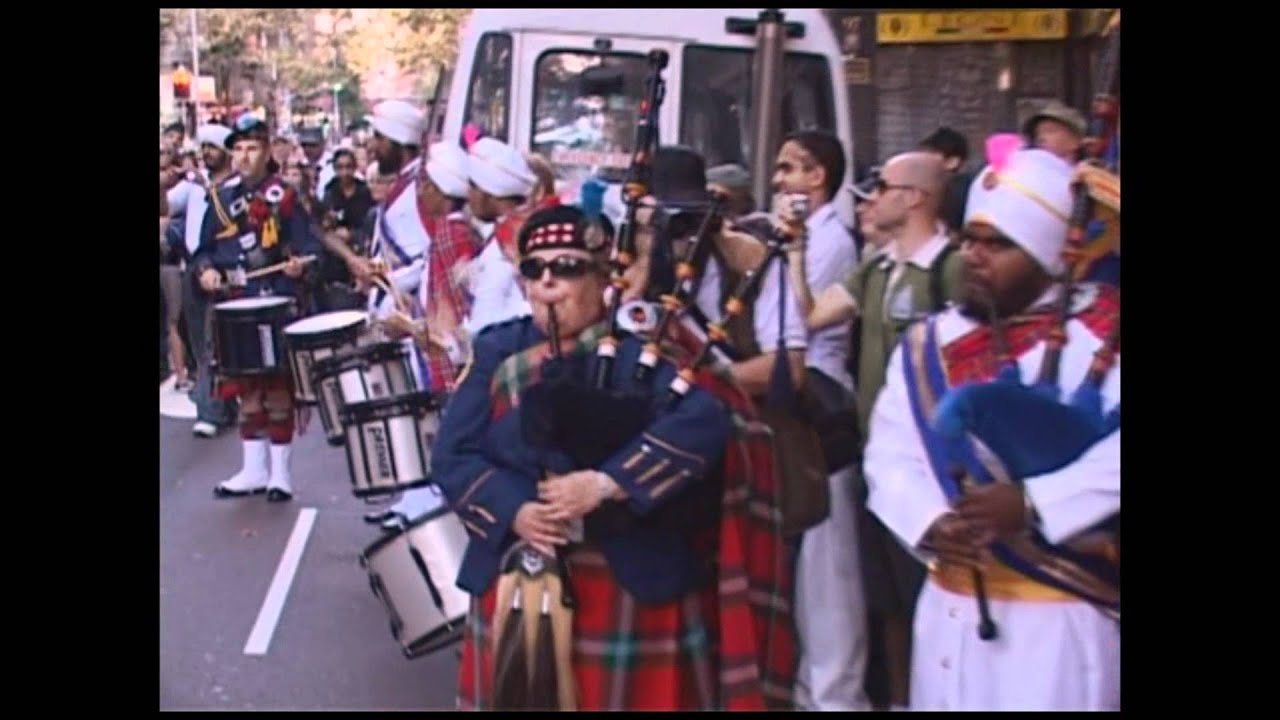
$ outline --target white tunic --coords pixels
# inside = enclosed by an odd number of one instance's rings
[[[470,315],[465,325],[467,332],[473,337],[488,325],[532,314],[532,310],[521,288],[517,268],[504,256],[496,237],[491,237],[470,268],[472,304]]]
[[[975,598],[950,593],[930,579],[925,582],[916,612],[910,705],[913,710],[1111,710],[1119,708],[1119,624],[1084,601],[1041,602],[989,600],[990,612],[1000,632],[995,642],[979,640]],[[891,358],[886,382],[873,411],[864,468],[870,494],[868,505],[918,558],[929,559],[917,546],[927,530],[950,507],[932,471],[910,409],[899,348]],[[1027,491],[1042,521],[1041,529],[1048,541],[1058,543],[1110,516],[1120,508],[1120,432],[1116,432],[1093,447],[1072,465],[1026,482]],[[1060,377],[1066,395],[1082,382],[1101,340],[1077,319],[1068,323],[1068,343],[1062,354]],[[940,348],[977,327],[953,308],[940,315],[937,325]],[[1024,383],[1037,377],[1046,346],[1040,342],[1017,359]],[[1105,410],[1111,410],[1120,400],[1119,358],[1102,388]],[[1041,301],[1050,300],[1058,292],[1052,288]]]
[[[415,297],[424,273],[425,259],[430,243],[430,237],[418,210],[416,181],[412,181],[390,202],[379,206],[374,236],[370,250],[371,257],[382,258],[392,269],[388,278],[399,291],[411,298]],[[392,299],[376,289],[370,293],[369,310],[379,319],[386,318],[395,307]],[[401,171],[400,178],[416,174],[419,161],[415,160]],[[393,242],[411,261],[407,264],[403,263],[397,252],[391,246]]]

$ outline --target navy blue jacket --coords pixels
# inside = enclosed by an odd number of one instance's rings
[[[521,406],[491,422],[490,387],[496,370],[506,358],[547,340],[528,317],[488,327],[475,338],[473,358],[446,410],[433,451],[433,476],[471,537],[456,584],[473,595],[483,595],[499,572],[502,556],[518,539],[511,526],[521,505],[537,500],[536,485],[543,470],[559,474],[575,469],[567,454],[534,448],[521,433]],[[689,543],[695,531],[706,524],[642,522],[677,498],[688,497],[718,480],[720,459],[732,430],[728,410],[714,397],[695,386],[673,412],[656,412],[654,422],[595,468],[611,476],[629,495],[625,504],[613,503],[612,512],[628,514],[638,521],[599,537],[586,538],[599,546],[620,584],[640,602],[663,603],[691,591],[708,577],[706,558],[700,559]],[[613,375],[614,387],[629,387],[643,343],[633,337],[624,337],[619,345]],[[671,365],[662,361],[653,375],[650,392],[654,406],[665,403],[666,389],[676,372]],[[595,354],[583,359],[590,379],[594,375]],[[715,492],[712,511],[698,518],[710,521],[719,497]],[[609,423],[611,418],[599,417],[598,422]]]
[[[240,175],[235,175],[222,183],[217,190],[222,209],[232,222],[232,227],[224,226],[222,217],[211,201],[203,220],[200,243],[192,258],[197,278],[208,268],[226,271],[237,267],[252,270],[282,262],[289,257],[319,253],[319,243],[310,229],[307,216],[295,199],[291,213],[280,217],[277,244],[270,248],[262,248],[262,228],[253,228],[249,221],[248,204],[255,190],[266,187],[285,187],[278,177],[269,176],[255,187],[250,188]],[[245,291],[247,295],[271,294],[285,296],[297,295],[297,289],[293,280],[280,272],[249,281]]]

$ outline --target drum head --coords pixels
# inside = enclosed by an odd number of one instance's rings
[[[338,311],[317,315],[299,320],[291,324],[284,329],[285,335],[308,335],[320,333],[325,333],[336,330],[345,330],[359,326],[367,321],[366,313],[355,311]]]
[[[281,307],[294,304],[294,299],[286,297],[268,296],[266,297],[255,297],[241,298],[216,304],[214,309],[222,311],[249,311]]]

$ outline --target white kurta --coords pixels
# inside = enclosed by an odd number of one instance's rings
[[[471,312],[465,326],[468,333],[473,337],[488,325],[532,314],[532,310],[519,283],[518,272],[514,264],[507,260],[495,238],[491,238],[486,244],[479,256],[473,261],[470,271],[472,302]]]
[[[916,613],[910,706],[915,710],[1112,710],[1119,708],[1119,624],[1084,601],[1036,602],[989,600],[990,612],[1000,632],[996,641],[984,642],[977,637],[978,618],[975,599],[945,591],[930,579],[923,587]],[[864,467],[869,489],[869,506],[917,557],[928,559],[917,547],[925,532],[949,506],[931,468],[911,412],[899,348],[890,360],[886,386],[874,406]],[[1050,542],[1060,542],[1120,510],[1120,435],[1117,431],[1063,470],[1027,481],[1028,493],[1042,519],[1042,531]],[[1068,323],[1068,343],[1062,354],[1060,377],[1066,395],[1082,382],[1101,340],[1078,320]],[[974,323],[951,308],[938,318],[938,340],[940,347],[976,328]],[[1041,342],[1017,359],[1024,383],[1037,377],[1046,346]],[[1104,407],[1110,411],[1120,400],[1119,358],[1103,386]],[[1051,290],[1042,301],[1053,298],[1057,291]]]
[[[423,280],[426,258],[431,239],[418,210],[416,181],[412,181],[390,202],[380,206],[370,256],[382,258],[391,267],[396,267],[388,275],[388,279],[409,303],[417,303],[419,287]],[[369,294],[369,311],[376,320],[386,319],[396,308],[395,299],[375,288]],[[405,338],[401,342],[410,354],[411,364],[418,387],[427,387],[417,347],[411,338]],[[406,265],[399,265],[400,259],[390,245],[393,241],[412,261]],[[401,178],[417,173],[418,163],[416,159],[400,172]]]
[[[422,278],[426,255],[429,248],[430,237],[422,221],[417,204],[417,181],[412,181],[390,202],[379,207],[377,221],[370,249],[371,257],[381,258],[391,267],[396,268],[389,273],[388,278],[397,289],[411,298],[415,296]],[[384,297],[377,303],[379,294],[376,290],[370,293],[369,310],[379,318],[384,318],[395,307],[390,298]],[[419,162],[415,160],[400,171],[400,179],[416,174]],[[399,256],[388,244],[392,241],[410,260],[409,264],[402,265]]]

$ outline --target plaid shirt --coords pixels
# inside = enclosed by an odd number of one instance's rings
[[[458,266],[473,259],[480,251],[480,239],[461,213],[452,213],[447,216],[431,216],[425,213],[419,204],[422,220],[431,237],[426,266],[427,280],[424,307],[428,324],[436,322],[437,326],[431,329],[441,337],[453,337],[457,328],[470,311],[471,299],[465,287],[455,280]],[[445,352],[432,345],[425,352],[430,390],[436,393],[451,392],[459,370]]]

